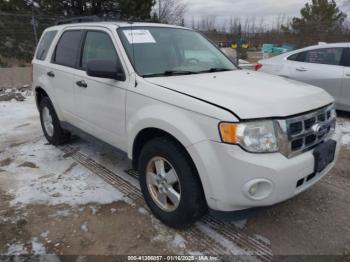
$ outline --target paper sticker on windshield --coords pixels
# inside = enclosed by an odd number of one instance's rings
[[[128,41],[130,44],[135,43],[133,44],[144,43],[156,43],[156,42],[149,30],[125,30],[123,31],[128,40]]]

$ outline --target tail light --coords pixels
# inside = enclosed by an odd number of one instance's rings
[[[255,65],[255,71],[261,70],[260,69],[264,66],[262,64],[258,63]]]

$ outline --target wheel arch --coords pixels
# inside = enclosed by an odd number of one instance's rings
[[[39,110],[40,101],[41,102],[44,97],[48,97],[50,100],[54,108],[58,118],[61,121],[63,121],[61,112],[60,108],[56,102],[54,95],[49,91],[51,90],[47,90],[41,86],[36,86],[34,90],[35,91],[35,95],[36,105]]]
[[[39,108],[40,103],[44,97],[48,97],[50,98],[46,91],[42,88],[42,87],[39,86],[35,87],[35,99],[37,108]]]
[[[180,139],[176,137],[169,132],[157,127],[145,127],[139,131],[133,140],[132,146],[131,153],[132,164],[134,169],[137,169],[137,164],[139,156],[144,145],[149,141],[155,138],[160,137],[165,137],[169,138],[176,143],[184,150],[195,166],[195,165],[189,153],[186,148],[180,140]]]
[[[170,133],[166,131],[159,128],[152,127],[148,127],[139,131],[134,140],[132,148],[132,165],[135,170],[137,170],[139,157],[142,150],[143,146],[145,146],[147,142],[155,138],[162,137],[166,137],[174,142],[182,149],[184,153],[191,163],[195,171],[195,175],[199,181],[203,196],[206,200],[206,189],[198,170],[197,166],[193,158],[190,153],[181,141],[176,137]]]

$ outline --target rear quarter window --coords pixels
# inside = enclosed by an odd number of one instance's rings
[[[45,32],[41,39],[37,48],[37,50],[35,58],[39,60],[45,60],[49,49],[57,33],[57,31],[48,31],[46,32]]]
[[[292,55],[287,58],[288,60],[293,61],[301,62],[305,62],[306,54],[306,52],[299,52],[301,53],[297,53]]]
[[[83,32],[80,30],[70,30],[64,32],[58,42],[56,47],[55,52],[53,59],[53,63],[69,67],[76,67],[77,65],[78,58],[80,54],[80,48]]]

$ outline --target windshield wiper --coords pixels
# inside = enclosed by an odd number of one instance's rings
[[[223,68],[211,68],[207,70],[200,71],[200,73],[206,73],[221,72],[228,71],[232,71],[231,69]]]
[[[178,70],[168,70],[161,73],[149,74],[142,75],[144,76],[142,77],[153,77],[166,76],[183,75],[197,74],[199,72],[194,71]]]

